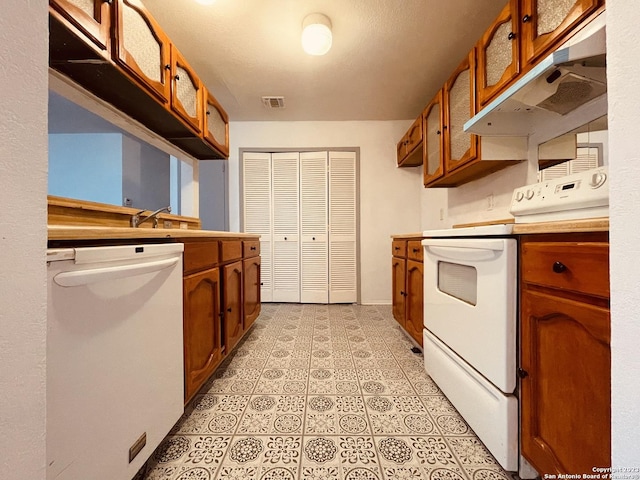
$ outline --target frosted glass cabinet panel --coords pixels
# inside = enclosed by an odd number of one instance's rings
[[[204,138],[222,153],[226,158],[229,154],[229,122],[228,115],[210,92],[204,86],[203,91],[204,106],[203,125]]]
[[[596,10],[599,5],[604,4],[604,0],[522,0],[522,8],[520,15],[522,22],[523,62],[531,63],[549,51],[560,43],[570,31]]]
[[[468,56],[454,72],[445,85],[444,102],[447,111],[444,122],[447,129],[445,144],[445,172],[449,172],[462,165],[475,159],[477,155],[477,136],[466,133],[463,129],[464,123],[470,119],[475,113],[475,49],[473,49]]]
[[[171,108],[198,133],[202,131],[202,86],[201,81],[174,45],[172,43],[171,48],[171,70],[172,74],[171,87]]]
[[[51,7],[60,15],[70,22],[101,50],[108,52],[110,45],[111,5],[107,2],[103,0],[50,0]]]
[[[510,0],[493,24],[488,28],[478,44],[478,72],[477,81],[479,106],[483,106],[496,95],[519,74],[519,33],[518,0]]]
[[[442,103],[442,91],[441,89],[426,108],[423,114],[423,122],[425,130],[425,139],[426,145],[425,150],[424,181],[425,185],[436,178],[440,178],[444,173],[443,142]]]
[[[117,0],[116,5],[116,36],[117,40],[114,60],[159,99],[165,102],[169,101],[169,84],[168,80],[171,67],[170,62],[170,42],[168,38],[143,5],[140,0]]]

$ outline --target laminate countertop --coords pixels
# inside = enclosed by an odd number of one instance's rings
[[[133,239],[160,239],[192,238],[241,239],[258,239],[261,235],[235,232],[186,229],[141,228],[121,227],[83,226],[55,225],[48,225],[48,239],[61,241],[66,240],[107,240],[116,239],[120,240]]]

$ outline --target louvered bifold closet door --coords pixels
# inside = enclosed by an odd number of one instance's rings
[[[300,253],[301,269],[300,286],[302,303],[328,303],[328,237],[327,233],[328,213],[327,198],[328,194],[327,175],[327,168],[328,154],[324,152],[305,152],[300,154],[300,206],[301,246]]]
[[[329,152],[329,298],[329,303],[352,303],[357,301],[357,271],[356,248],[356,161],[355,152]]]
[[[243,188],[244,194],[243,217],[243,228],[244,232],[261,235],[260,244],[261,265],[260,270],[261,292],[261,302],[273,302],[273,274],[272,251],[272,215],[271,154],[267,153],[256,153],[244,152],[243,157]]]
[[[299,152],[293,153],[272,153],[273,227],[273,302],[300,302],[299,215]]]

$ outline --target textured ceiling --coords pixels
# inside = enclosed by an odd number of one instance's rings
[[[205,6],[193,0],[143,0],[146,6],[229,114],[232,121],[248,120],[384,120],[415,118],[505,5],[507,0],[217,0],[213,5]],[[325,13],[333,24],[333,47],[327,55],[318,58],[304,54],[300,42],[301,26],[305,15],[316,12]],[[262,106],[261,99],[264,95],[285,97],[285,109],[269,110]]]

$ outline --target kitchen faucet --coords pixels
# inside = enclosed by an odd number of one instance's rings
[[[139,216],[147,210],[142,210],[133,215],[131,219],[131,227],[136,228],[143,223],[148,220],[153,219],[154,223],[153,228],[158,228],[158,222],[157,215],[162,212],[165,211],[169,213],[171,212],[171,207],[167,206],[159,209],[147,216],[141,219]]]

